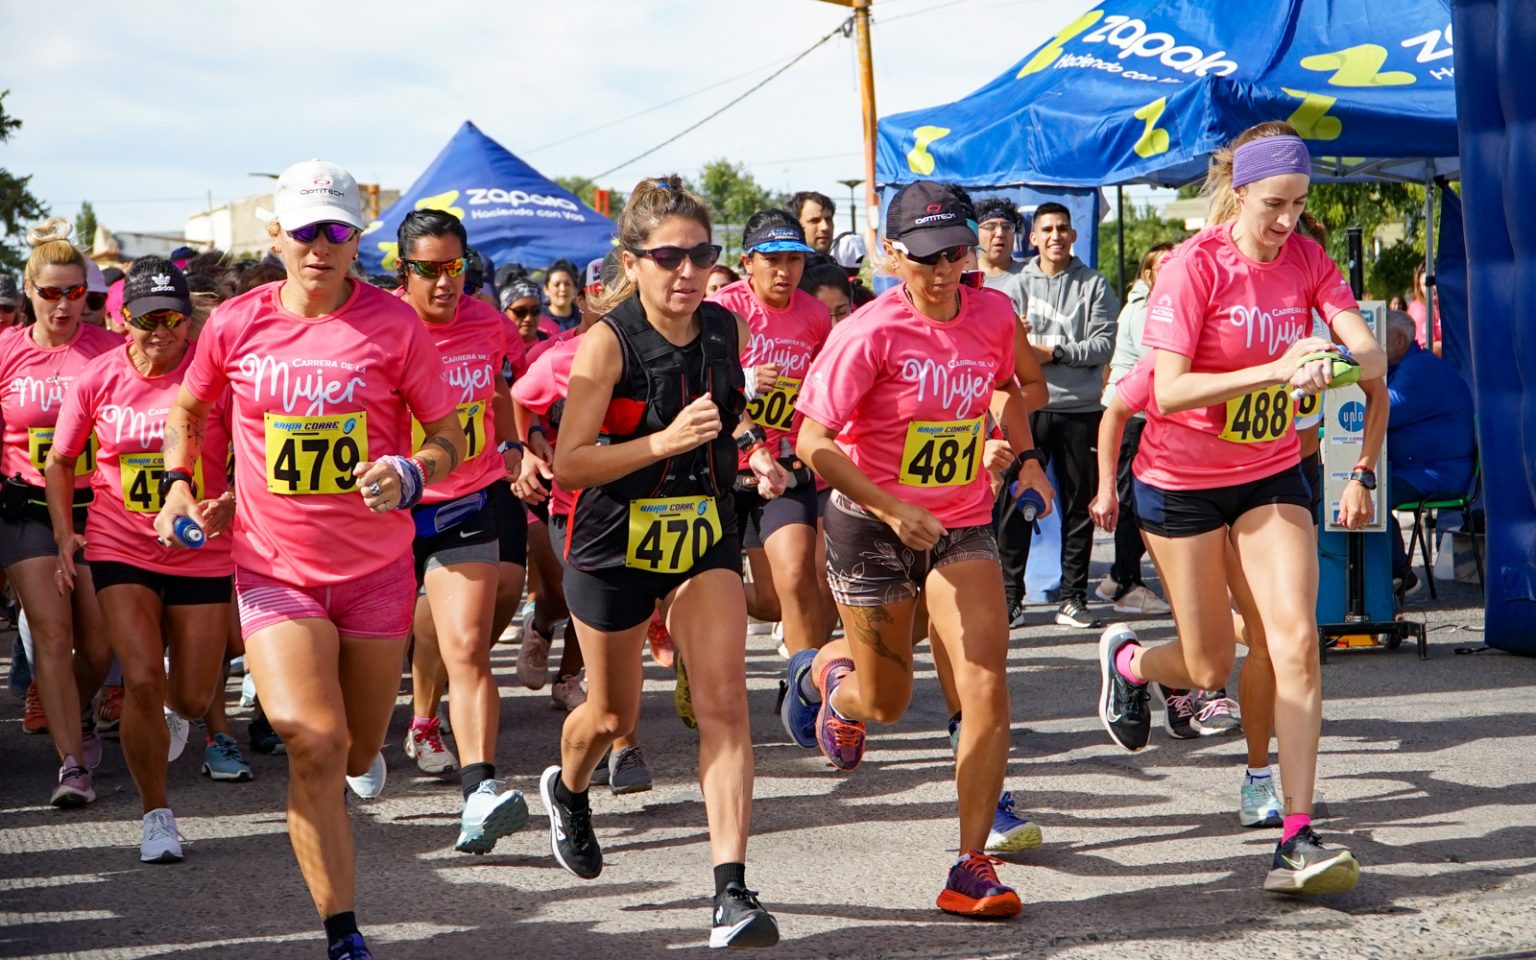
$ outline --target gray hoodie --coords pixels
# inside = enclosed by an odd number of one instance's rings
[[[1060,363],[1042,363],[1049,394],[1047,411],[1067,413],[1101,411],[1102,367],[1110,360],[1114,346],[1120,302],[1103,276],[1074,256],[1064,272],[1049,277],[1040,269],[1038,256],[1027,262],[1022,273],[1028,290],[1028,321],[1031,325],[1030,343],[1048,348],[1063,347],[1064,355]]]
[[[1150,289],[1143,279],[1139,278],[1128,293],[1125,305],[1119,316],[1113,356],[1110,363],[1110,372],[1103,399],[1106,406],[1115,383],[1129,372],[1143,356],[1152,351],[1142,345]],[[1137,413],[1136,418],[1144,418],[1143,413]]]

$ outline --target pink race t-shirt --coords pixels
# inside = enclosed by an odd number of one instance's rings
[[[1169,351],[1191,358],[1192,373],[1225,373],[1274,361],[1312,331],[1314,309],[1329,326],[1337,315],[1359,307],[1339,269],[1315,241],[1292,234],[1275,260],[1267,263],[1251,260],[1236,247],[1229,223],[1208,227],[1179,246],[1164,263],[1151,296],[1142,340],[1145,347]],[[1278,473],[1299,461],[1298,442],[1290,418],[1294,410],[1286,385],[1273,385],[1221,404],[1163,415],[1151,409],[1133,470],[1140,480],[1158,488],[1177,490],[1208,489],[1246,483]]]
[[[86,366],[92,359],[125,343],[122,336],[82,321],[70,342],[53,348],[41,348],[32,337],[32,327],[12,327],[0,334],[0,418],[4,421],[0,440],[0,472],[6,477],[20,476],[23,482],[39,487],[46,485],[41,471],[54,439],[54,431],[63,401]],[[88,488],[94,467],[94,451],[80,457],[76,465],[75,490]]]
[[[415,528],[407,512],[372,513],[364,503],[352,468],[388,454],[411,455],[411,417],[428,423],[453,413],[458,399],[443,379],[441,359],[413,309],[388,293],[357,282],[337,312],[316,318],[302,318],[281,306],[281,281],[264,285],[219,306],[209,318],[184,385],[194,398],[212,403],[227,386],[232,392],[232,423],[238,495],[233,554],[237,566],[299,587],[326,586],[358,579],[391,564],[411,548]]]
[[[574,358],[580,346],[579,335],[559,340],[552,338],[538,345],[551,344],[546,349],[536,352],[525,374],[511,387],[514,401],[543,418],[547,438],[552,450],[556,444],[558,429],[548,421],[548,414],[556,403],[568,398],[569,378]],[[551,482],[550,513],[568,516],[573,496],[556,482]]]
[[[156,572],[199,577],[219,577],[233,574],[230,536],[209,538],[201,549],[174,549],[158,544],[153,522],[163,504],[157,487],[165,465],[162,452],[165,421],[197,350],[191,343],[177,368],[154,378],[141,374],[131,361],[126,344],[99,356],[85,367],[60,412],[54,442],[61,454],[80,456],[93,432],[98,446],[92,484],[95,498],[87,513],[85,558],[89,561],[113,561]],[[204,433],[204,449],[215,454],[194,468],[199,499],[216,500],[226,491],[227,403],[220,401],[210,411]]]
[[[773,363],[779,366],[778,382],[770,392],[751,401],[747,408],[754,422],[763,428],[770,449],[776,457],[793,453],[799,430],[796,406],[804,377],[826,340],[832,327],[828,308],[816,297],[797,289],[792,292],[790,303],[784,309],[771,307],[758,297],[747,280],[739,280],[717,291],[709,300],[731,310],[745,319],[751,334],[742,349],[741,362],[744,367]],[[740,454],[738,469],[747,469],[747,456]]]
[[[426,489],[422,503],[442,503],[484,489],[504,477],[503,459],[497,450],[497,435],[493,399],[503,363],[511,359],[502,315],[479,299],[460,296],[453,319],[443,324],[421,321],[441,358],[441,375],[456,400],[459,419],[467,438],[466,458],[448,478]],[[412,421],[412,453],[424,440],[424,434],[418,422]],[[394,292],[403,301],[404,289]]]
[[[1154,354],[1147,353],[1133,367],[1110,387],[1116,399],[1128,408],[1130,414],[1134,415],[1156,407],[1153,389]]]
[[[991,523],[993,498],[983,456],[989,406],[995,387],[1013,380],[1016,319],[1010,299],[995,291],[960,288],[961,306],[957,318],[945,323],[934,322],[912,309],[901,286],[892,288],[833,329],[822,350],[812,363],[800,391],[799,413],[839,434],[837,443],[867,477],[893,496],[931,511],[948,529]]]
[[[540,340],[532,345],[526,345],[526,362],[524,366],[525,370],[530,366],[545,352],[562,343],[569,342],[582,334],[583,330],[579,326],[563,330],[559,334]]]

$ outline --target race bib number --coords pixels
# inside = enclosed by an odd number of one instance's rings
[[[754,422],[760,425],[788,432],[791,428],[802,380],[780,376],[775,386],[767,395],[753,399],[748,405],[748,412]]]
[[[267,488],[270,492],[282,495],[339,494],[350,493],[356,489],[357,479],[353,473],[355,467],[368,459],[367,416],[365,412],[345,413],[332,416],[300,416],[267,412],[264,416]]]
[[[975,480],[981,459],[983,443],[983,417],[970,420],[956,421],[915,421],[908,425],[898,479],[901,485],[919,487],[967,486]]]
[[[1227,401],[1225,405],[1225,425],[1219,435],[1221,439],[1231,442],[1247,444],[1271,441],[1283,437],[1290,428],[1293,406],[1288,385],[1279,385],[1260,389]]]
[[[131,513],[156,514],[163,508],[163,500],[159,491],[159,484],[164,471],[164,455],[158,451],[133,454],[118,454],[118,461],[124,507]],[[199,495],[203,495],[203,476],[200,458],[193,468],[194,483]]]
[[[1321,403],[1321,394],[1307,393],[1296,403],[1295,414],[1295,422],[1300,423],[1314,417],[1318,414]]]
[[[466,461],[477,457],[486,450],[487,432],[487,416],[490,406],[490,401],[482,400],[457,405],[456,411],[466,436]],[[422,424],[412,419],[412,451],[419,450],[424,446],[426,437]]]
[[[712,548],[723,540],[723,532],[714,498],[706,496],[634,500],[630,502],[626,567],[666,574],[686,573]]]
[[[29,452],[31,463],[38,471],[42,472],[52,447],[55,431],[54,427],[30,427],[28,431]],[[74,476],[79,477],[89,475],[95,470],[98,444],[95,435],[91,434],[85,449],[75,461]]]

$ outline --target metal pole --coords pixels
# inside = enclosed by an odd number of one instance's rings
[[[855,188],[865,181],[861,179],[855,178],[851,178],[837,181],[848,188],[850,192],[849,208],[851,227],[851,231],[856,234],[858,233],[856,208],[857,204],[856,197]]]
[[[853,0],[856,39],[859,59],[865,157],[866,217],[866,243],[871,259],[875,256],[877,238],[876,227],[879,221],[879,200],[876,184],[876,164],[877,118],[872,57],[870,21],[870,0]]]
[[[1436,193],[1434,178],[1434,161],[1426,160],[1426,173],[1425,222],[1426,226],[1425,311],[1426,309],[1425,334],[1426,347],[1431,353],[1435,352],[1436,342],[1435,323],[1437,298],[1435,288],[1436,277],[1435,268],[1435,217],[1434,200]]]
[[[1364,533],[1351,532],[1346,535],[1347,608],[1345,622],[1365,622],[1368,618],[1365,603],[1365,576]],[[1359,225],[1347,227],[1347,241],[1349,282],[1354,294],[1357,298],[1363,295],[1363,231]],[[1324,511],[1329,508],[1325,502]]]
[[[1127,294],[1125,271],[1125,228],[1124,219],[1125,213],[1123,185],[1117,185],[1117,229],[1118,255],[1117,262],[1118,288],[1122,301]]]

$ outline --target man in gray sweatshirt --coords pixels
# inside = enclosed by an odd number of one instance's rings
[[[1027,288],[1027,320],[1031,345],[1042,367],[1050,394],[1046,408],[1032,415],[1033,435],[1046,463],[1054,463],[1062,527],[1061,602],[1055,619],[1059,625],[1095,628],[1102,625],[1087,609],[1086,599],[1093,532],[1088,506],[1097,488],[1096,443],[1102,408],[1103,371],[1114,350],[1120,301],[1104,277],[1071,254],[1077,235],[1072,227],[1070,210],[1058,203],[1047,202],[1036,209],[1029,240],[1040,254],[1026,263],[1021,275]]]

